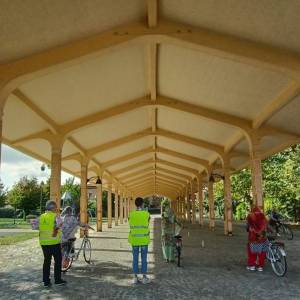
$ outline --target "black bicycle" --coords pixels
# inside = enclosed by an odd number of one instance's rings
[[[287,239],[288,240],[293,240],[293,232],[290,226],[289,225],[284,223],[280,221],[273,221],[270,225],[273,227],[271,228],[275,228],[278,235],[282,237]]]
[[[180,267],[181,265],[181,261],[182,245],[182,236],[180,235],[176,235],[175,237],[174,235],[175,241],[175,245],[177,260],[177,266]]]
[[[84,234],[81,245],[78,251],[76,252],[75,246],[75,242],[76,238],[70,239],[69,238],[68,242],[63,244],[62,253],[62,272],[65,272],[70,269],[74,260],[77,260],[82,250],[83,252],[83,256],[86,263],[90,264],[91,262],[91,254],[92,252],[91,243],[88,236],[88,230],[84,230]],[[89,227],[90,229],[94,230],[93,228]]]

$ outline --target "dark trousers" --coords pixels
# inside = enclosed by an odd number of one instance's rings
[[[43,251],[44,256],[43,271],[43,282],[47,284],[50,282],[50,270],[52,255],[54,258],[54,274],[55,282],[59,282],[61,279],[61,266],[62,260],[61,247],[60,243],[55,245],[43,245],[41,246]]]

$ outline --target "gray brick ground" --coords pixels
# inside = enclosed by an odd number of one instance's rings
[[[93,254],[93,264],[87,266],[82,258],[75,262],[72,268],[65,276],[69,284],[65,287],[54,287],[50,290],[45,290],[41,283],[41,276],[42,254],[36,239],[20,243],[17,245],[0,247],[0,298],[5,300],[12,299],[78,299],[82,300],[99,299],[190,299],[300,299],[300,283],[299,232],[295,233],[295,240],[286,243],[288,255],[289,270],[285,278],[279,278],[274,275],[268,263],[263,273],[249,273],[245,268],[245,250],[246,236],[243,226],[235,225],[235,236],[230,238],[222,236],[223,230],[220,223],[215,232],[210,232],[206,227],[202,229],[197,225],[189,225],[183,231],[184,249],[183,268],[178,268],[172,264],[163,263],[160,246],[160,219],[155,218],[149,257],[149,272],[153,282],[146,286],[140,284],[134,287],[131,283],[131,253],[127,241],[128,228],[126,224],[98,233],[93,234],[92,240]],[[203,239],[205,247],[200,247]]]

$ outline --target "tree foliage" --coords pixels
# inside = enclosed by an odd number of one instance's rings
[[[26,176],[21,178],[18,182],[14,184],[12,188],[8,193],[8,203],[16,208],[24,209],[26,214],[26,215],[33,211],[37,210],[39,208],[41,196],[41,189],[38,183],[37,178],[32,177],[30,178]]]
[[[277,208],[280,213],[295,221],[299,221],[300,217],[300,144],[289,148],[277,154],[270,157],[262,162],[263,177],[264,205],[265,212],[267,212],[273,208]],[[233,214],[236,219],[244,219],[249,211],[252,199],[251,194],[251,171],[248,169],[244,169],[231,176],[231,183],[233,207]],[[215,203],[217,211],[223,217],[223,200],[224,198],[223,185],[222,181],[215,184],[214,192],[215,194]]]
[[[4,185],[1,181],[0,179],[0,207],[2,207],[6,205],[7,197],[7,191],[4,186]]]

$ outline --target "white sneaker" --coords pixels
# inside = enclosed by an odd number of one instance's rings
[[[138,284],[139,282],[139,280],[137,276],[135,276],[132,282],[134,284]]]
[[[255,271],[256,270],[255,266],[247,266],[246,269],[250,271]]]
[[[257,267],[257,271],[262,272],[263,272],[263,267]]]
[[[145,276],[143,276],[142,281],[143,284],[149,284],[150,282],[150,278]]]

